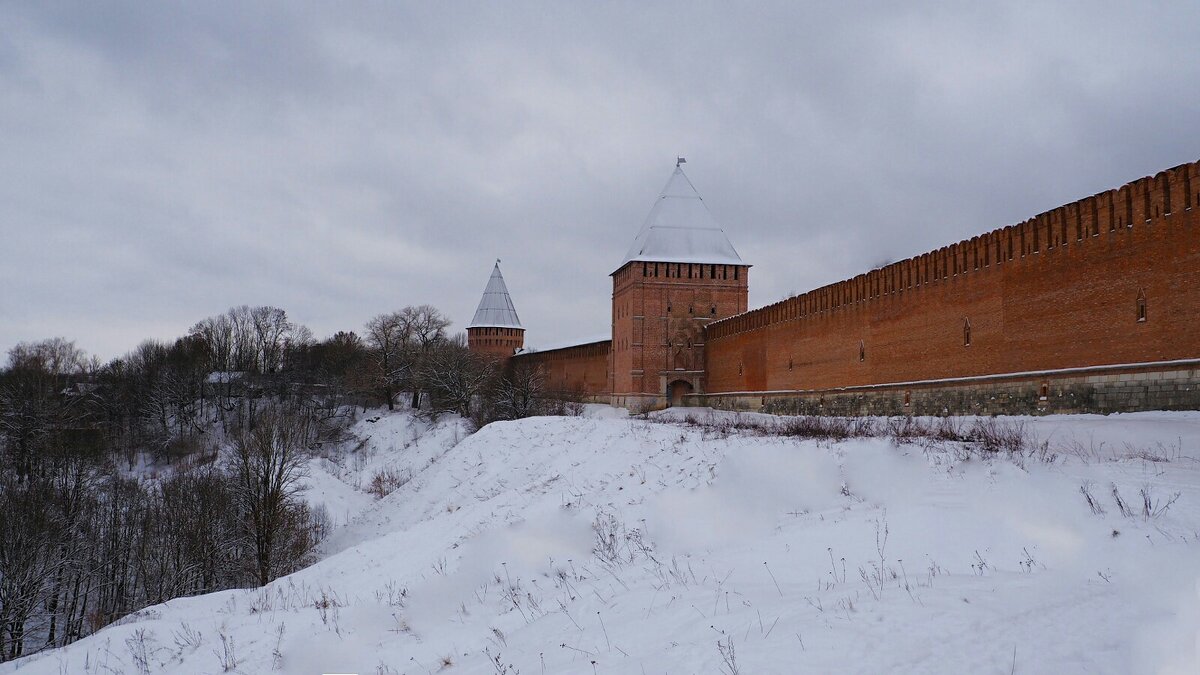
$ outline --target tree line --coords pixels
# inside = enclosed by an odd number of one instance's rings
[[[463,336],[447,334],[450,323],[437,309],[424,304],[378,315],[366,323],[361,334],[347,330],[318,341],[280,308],[240,306],[204,319],[174,341],[146,340],[122,357],[103,363],[62,337],[12,347],[0,375],[0,662],[70,643],[131,612],[175,597],[264,584],[310,563],[328,528],[328,517],[299,498],[308,459],[317,448],[346,441],[355,414],[372,406],[409,407],[428,415],[456,412],[480,426],[492,421],[563,411],[568,404],[545,397],[540,372],[484,359],[468,350]]]

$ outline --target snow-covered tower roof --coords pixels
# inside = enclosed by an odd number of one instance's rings
[[[634,261],[745,265],[681,168],[681,160],[653,206],[641,230],[620,266]]]
[[[495,327],[522,328],[521,324],[500,270],[499,265],[501,261],[497,260],[474,316],[467,328]]]

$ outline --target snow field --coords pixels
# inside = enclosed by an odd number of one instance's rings
[[[720,431],[681,422],[688,415],[719,421],[725,413],[672,410],[645,421],[595,407],[583,418],[540,418],[493,424],[469,437],[455,418],[430,425],[403,412],[370,414],[354,428],[365,444],[313,460],[306,499],[326,506],[335,524],[323,561],[262,588],[180,599],[147,609],[69,647],[0,666],[0,673],[262,673],[792,673],[796,672],[1043,673],[1200,673],[1200,413],[1176,413],[1000,419],[1018,423],[1052,450],[1051,461],[967,458],[952,445],[896,445],[888,438],[862,438],[836,443]],[[372,476],[387,469],[412,478],[381,500],[365,493]]]

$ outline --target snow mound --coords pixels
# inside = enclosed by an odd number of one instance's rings
[[[1200,414],[1185,413],[1016,419],[1056,451],[1047,460],[968,459],[945,445],[897,445],[887,438],[861,438],[835,443],[723,430],[684,422],[686,413],[672,412],[641,421],[590,408],[584,416],[495,423],[470,436],[455,418],[430,425],[403,412],[369,415],[354,428],[366,442],[351,451],[314,460],[306,498],[328,508],[337,526],[319,563],[264,587],[175,600],[144,610],[68,647],[0,666],[0,673],[331,673],[790,673],[795,672],[1200,673]],[[381,471],[408,478],[381,500],[364,491]]]

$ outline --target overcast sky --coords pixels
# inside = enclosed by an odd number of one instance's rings
[[[174,339],[198,320],[239,304],[275,304],[322,337],[408,304],[432,303],[462,328],[469,321],[497,257],[532,346],[560,344],[605,335],[609,329],[610,278],[681,154],[690,178],[747,263],[753,308],[1034,214],[1200,156],[1200,2],[940,3],[784,2],[731,10],[728,3],[603,3],[589,10],[565,3],[257,3],[236,2],[0,2],[0,352],[19,342],[63,335],[104,359],[122,354],[147,337]]]

